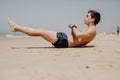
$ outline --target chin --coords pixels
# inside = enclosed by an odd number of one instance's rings
[[[87,21],[84,21],[84,24],[88,24]]]
[[[85,20],[84,23],[85,24],[86,24]]]

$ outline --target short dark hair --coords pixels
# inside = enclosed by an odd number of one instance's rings
[[[97,24],[100,22],[101,17],[100,13],[94,10],[89,10],[88,13],[91,13],[91,18],[95,18],[94,24],[96,25]]]

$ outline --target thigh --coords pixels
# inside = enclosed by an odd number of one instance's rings
[[[57,32],[55,31],[47,30],[43,29],[41,29],[37,31],[40,31],[41,37],[42,37],[46,40],[52,43],[56,42],[57,40],[57,35],[56,37]]]

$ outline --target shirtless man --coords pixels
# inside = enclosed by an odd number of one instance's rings
[[[30,36],[39,36],[43,38],[54,45],[56,48],[60,48],[75,47],[79,47],[85,45],[94,39],[96,35],[96,25],[99,23],[100,19],[100,13],[94,10],[89,10],[86,16],[85,17],[84,21],[87,26],[85,29],[79,30],[77,28],[74,24],[71,24],[67,26],[71,29],[71,34],[66,34],[62,32],[57,32],[44,29],[33,29],[28,27],[24,27],[17,24],[15,24],[15,22],[10,19],[8,19],[8,23],[11,28],[13,32],[21,32],[26,34]]]

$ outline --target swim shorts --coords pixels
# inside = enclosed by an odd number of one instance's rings
[[[67,48],[68,46],[68,38],[66,34],[62,32],[57,32],[57,36],[58,40],[54,43],[51,44],[55,46],[55,48]]]

